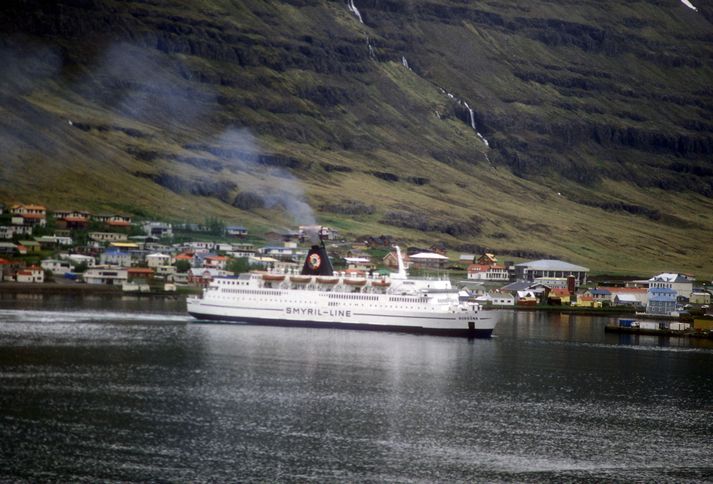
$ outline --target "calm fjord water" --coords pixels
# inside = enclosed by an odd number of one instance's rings
[[[26,300],[0,297],[0,476],[0,480],[121,481],[131,480],[172,481],[519,481],[574,480],[701,481],[713,479],[713,347],[707,342],[624,338],[603,334],[604,318],[504,311],[494,339],[479,340],[351,331],[195,324],[182,314],[181,302],[157,300],[40,298]]]

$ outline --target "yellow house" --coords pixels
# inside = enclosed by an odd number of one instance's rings
[[[19,244],[23,246],[27,249],[27,254],[39,254],[41,250],[41,246],[39,242],[33,241],[21,240],[23,241],[19,241]]]
[[[581,295],[577,297],[576,307],[589,308],[601,308],[602,306],[601,302],[593,300],[595,299],[591,296],[587,296]]]

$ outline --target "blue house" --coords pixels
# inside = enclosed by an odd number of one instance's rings
[[[648,291],[648,302],[646,312],[650,314],[669,314],[676,310],[677,291],[673,289],[664,287],[650,287]]]

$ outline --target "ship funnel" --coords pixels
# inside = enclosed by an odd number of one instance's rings
[[[302,275],[320,275],[333,276],[333,269],[324,244],[323,243],[319,245],[313,245],[308,253],[301,272]]]

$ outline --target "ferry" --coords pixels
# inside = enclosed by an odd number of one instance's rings
[[[236,276],[215,278],[200,295],[187,298],[188,314],[199,320],[278,326],[315,327],[392,331],[485,338],[490,338],[496,323],[495,312],[485,311],[476,302],[460,302],[457,288],[452,287],[449,279],[422,279],[408,277],[399,247],[395,247],[398,259],[398,271],[387,276],[375,275],[359,276],[333,271],[324,243],[324,232],[319,230],[319,243],[311,246],[300,273],[278,272],[250,272]]]

